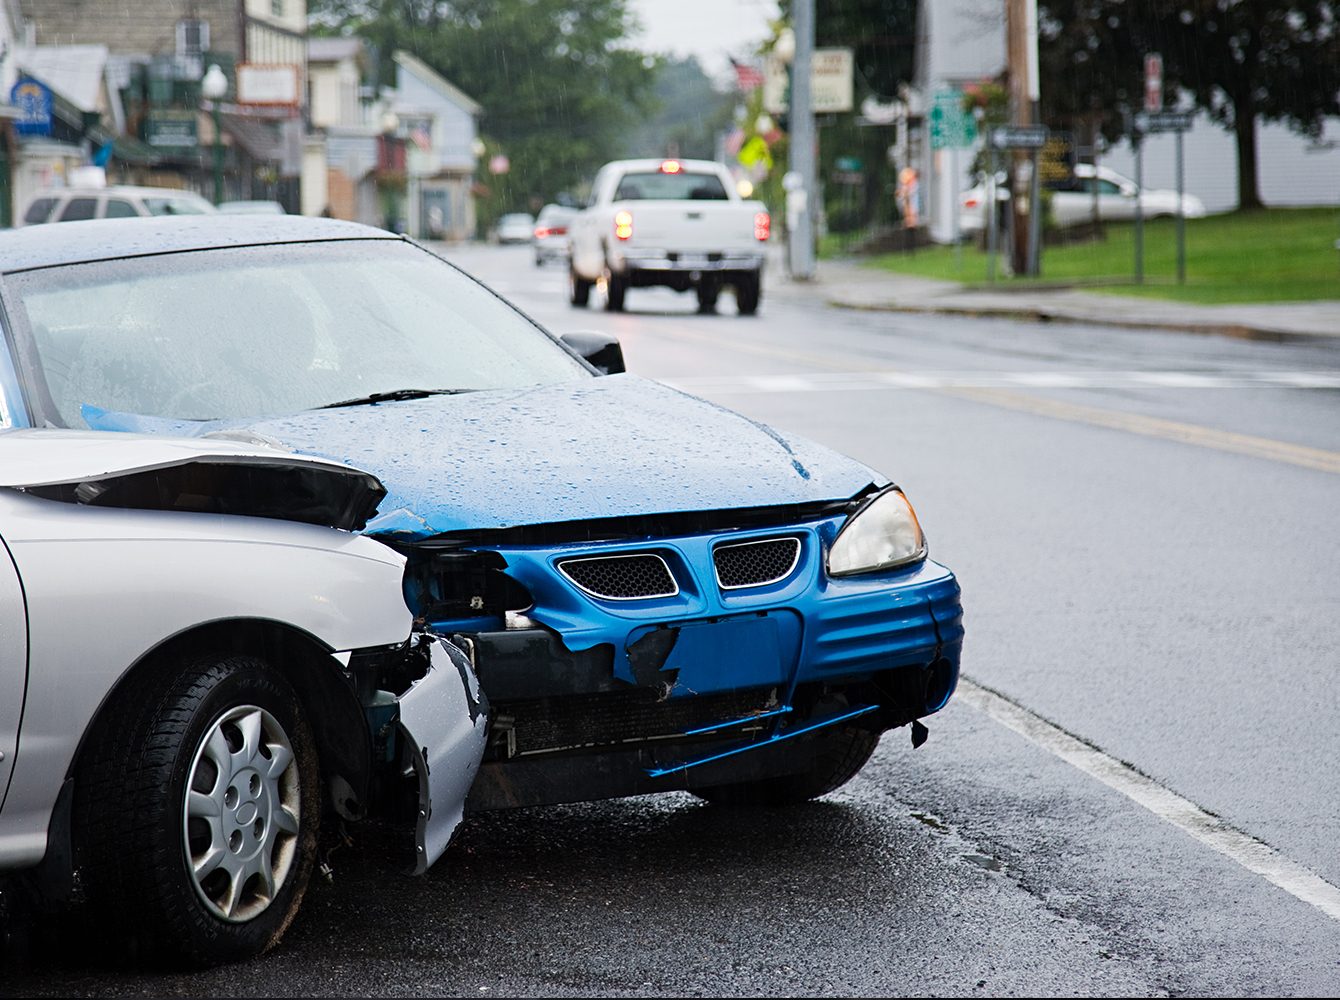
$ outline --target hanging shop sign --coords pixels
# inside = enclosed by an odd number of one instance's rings
[[[198,132],[198,115],[196,111],[183,109],[156,109],[149,112],[144,123],[144,142],[155,149],[195,150],[199,145]]]
[[[242,105],[261,106],[295,106],[299,105],[299,67],[289,64],[268,64],[240,63],[235,67],[237,102]]]
[[[10,94],[10,103],[18,109],[18,117],[14,119],[14,128],[17,133],[23,135],[49,136],[51,132],[53,105],[52,91],[38,80],[22,76],[14,85]]]

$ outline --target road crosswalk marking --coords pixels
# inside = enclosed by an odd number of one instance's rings
[[[1321,371],[1190,372],[1186,371],[968,371],[944,372],[860,371],[773,375],[693,376],[662,379],[665,383],[688,392],[704,391],[742,393],[806,392],[872,390],[895,388],[1028,388],[1061,389],[1116,388],[1236,388],[1340,389],[1340,373]]]
[[[1340,388],[1340,375],[1324,372],[1289,371],[1216,374],[1169,372],[1120,372],[910,373],[891,371],[732,376],[701,376],[661,379],[663,383],[686,392],[704,394],[795,393],[900,388],[921,389],[1019,411],[1340,474],[1340,453],[1253,436],[1121,411],[1103,409],[1014,391],[1005,387],[1039,389],[1156,386],[1160,388]]]

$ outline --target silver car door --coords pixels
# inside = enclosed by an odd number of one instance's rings
[[[0,810],[6,796],[16,754],[26,686],[28,658],[27,614],[19,574],[5,541],[0,537]]]

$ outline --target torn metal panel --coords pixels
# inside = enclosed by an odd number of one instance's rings
[[[6,434],[6,462],[0,473],[0,484],[50,500],[110,508],[226,514],[273,518],[351,530],[362,528],[386,492],[375,476],[337,463],[296,455],[258,443],[233,440],[215,442],[119,434],[25,429]],[[52,448],[53,434],[60,434],[61,448]]]
[[[410,749],[419,788],[414,874],[422,874],[444,853],[463,817],[464,803],[481,761],[488,732],[488,706],[466,655],[451,644],[433,637],[429,647],[432,662],[428,672],[398,699],[400,730]]]

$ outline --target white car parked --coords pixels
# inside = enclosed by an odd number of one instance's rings
[[[1066,228],[1090,221],[1093,217],[1096,184],[1099,217],[1103,221],[1128,221],[1134,218],[1138,187],[1134,181],[1105,167],[1098,166],[1096,174],[1093,165],[1079,164],[1075,169],[1081,190],[1052,192],[1052,211],[1056,227]],[[979,184],[960,196],[960,230],[966,233],[975,233],[987,228],[986,204],[989,196],[985,184]],[[1177,215],[1178,194],[1175,190],[1146,189],[1138,195],[1142,214],[1146,218]],[[1194,195],[1182,194],[1183,217],[1198,218],[1206,216],[1205,204]],[[1009,202],[1010,194],[1003,174],[997,174],[996,201]]]
[[[314,862],[323,810],[346,820],[362,819],[374,803],[392,802],[416,834],[414,870],[422,872],[447,848],[484,749],[488,713],[466,655],[444,642],[411,636],[411,617],[401,593],[404,556],[354,532],[374,511],[385,490],[370,473],[252,443],[53,429],[0,431],[0,876],[49,907],[91,906],[106,943],[200,964],[244,958],[276,945],[300,904]]]
[[[219,209],[196,193],[174,189],[127,186],[113,186],[101,188],[65,188],[40,191],[30,199],[16,221],[17,227],[54,222],[83,221],[93,219],[215,214]]]

